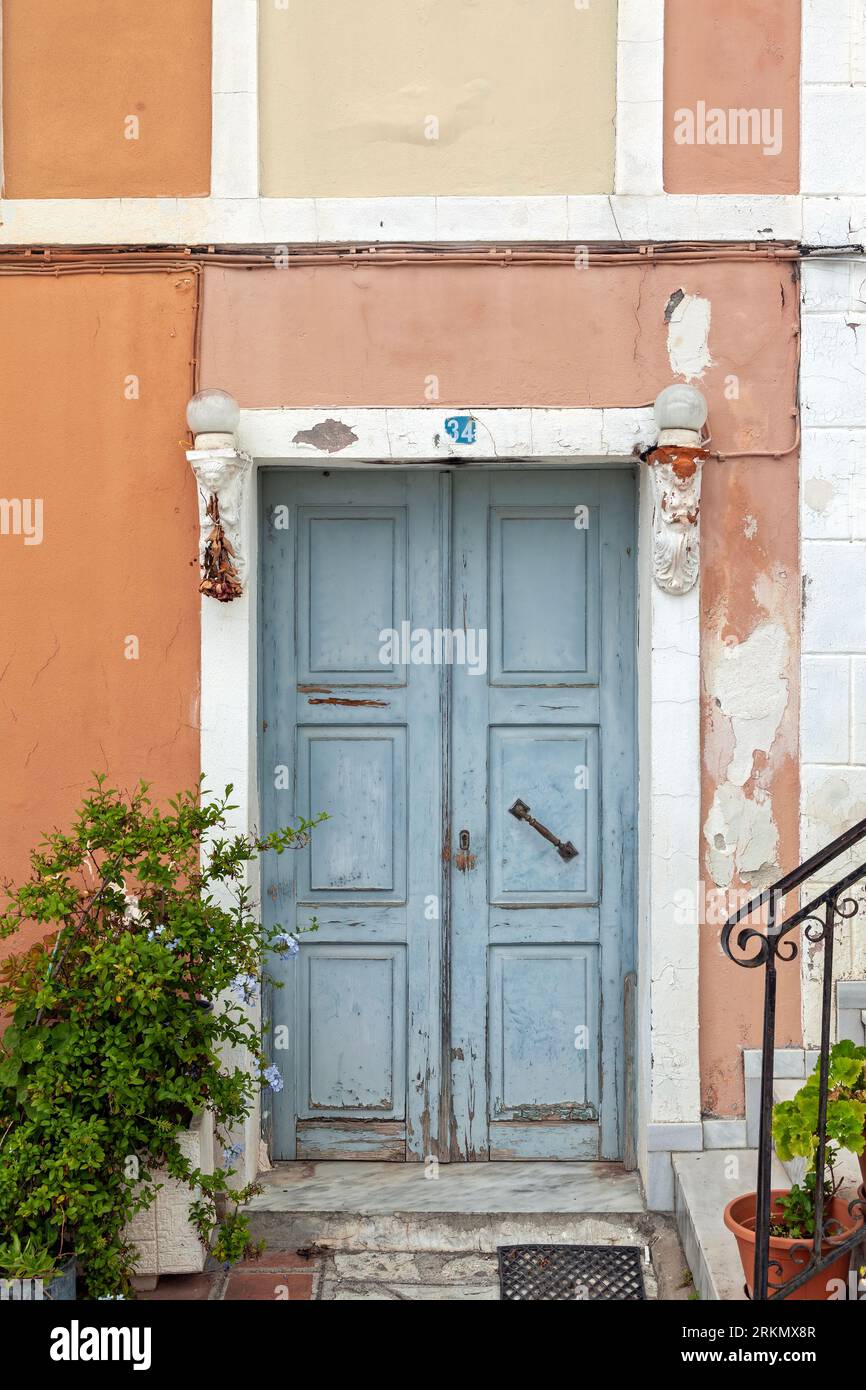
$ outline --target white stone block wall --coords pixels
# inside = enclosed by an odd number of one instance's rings
[[[852,251],[852,257],[831,262],[806,261],[803,267],[801,513],[803,604],[801,735],[801,855],[805,859],[866,814],[866,301],[866,260]],[[834,972],[837,979],[866,979],[866,925],[862,915],[856,922],[837,925]],[[803,1014],[805,1047],[815,1047],[820,1039],[820,988],[822,953],[803,946]],[[834,882],[840,873],[827,870],[826,882]],[[865,166],[859,174],[866,186]]]
[[[866,0],[803,0],[802,115],[803,241],[808,245],[851,247],[849,256],[804,260],[802,283],[802,368],[801,532],[803,587],[803,620],[801,714],[801,854],[807,858],[866,813],[866,260],[858,249],[866,240],[866,162],[858,156],[866,131]],[[820,986],[823,952],[802,944],[804,1045],[815,1048],[820,1038]],[[862,917],[855,923],[836,926],[835,978],[866,980],[866,927]],[[827,882],[809,885],[814,892],[839,878],[827,869]]]

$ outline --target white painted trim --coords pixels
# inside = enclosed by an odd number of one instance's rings
[[[244,483],[242,522],[243,549],[249,560],[243,597],[226,605],[203,598],[201,620],[201,761],[207,787],[217,789],[232,781],[238,806],[234,823],[240,831],[257,824],[257,560],[258,532],[256,468],[290,463],[340,470],[382,461],[432,467],[454,457],[497,465],[567,461],[573,466],[634,463],[633,447],[652,438],[650,410],[452,410],[437,409],[329,409],[241,410],[239,445],[255,459]],[[664,593],[653,583],[648,551],[651,534],[651,489],[642,469],[638,549],[639,629],[640,889],[638,933],[639,1101],[638,1147],[645,1179],[648,1171],[647,1138],[649,1124],[699,1124],[698,1036],[698,926],[674,927],[671,903],[682,890],[697,898],[700,777],[699,744],[699,589],[677,598]],[[330,417],[350,426],[359,443],[334,455],[294,442],[296,434]],[[479,445],[447,450],[440,444],[445,417],[457,413],[470,414],[485,425]],[[250,1132],[245,1145],[253,1152]]]
[[[251,244],[266,247],[289,244],[510,241],[638,242],[800,240],[804,213],[798,196],[700,195],[666,195],[658,194],[487,198],[439,197],[351,199],[284,199],[243,197],[120,199],[5,200],[0,206],[0,245]],[[836,226],[835,207],[826,214]],[[221,174],[228,178],[228,153]]]
[[[657,195],[663,193],[663,158],[664,0],[619,0],[618,13],[615,186],[616,194]]]
[[[243,595],[229,604],[201,598],[200,758],[205,790],[219,796],[230,783],[234,789],[231,799],[236,808],[227,818],[228,833],[249,833],[260,824],[257,763],[257,583],[258,523],[254,467],[246,470],[241,486],[239,536],[246,561]],[[231,1141],[243,1143],[243,1157],[238,1166],[237,1186],[254,1181],[258,1170],[261,1128],[260,1097],[256,1088],[253,1109],[241,1128],[231,1132]],[[261,888],[257,862],[247,867],[247,882],[256,901]],[[227,1049],[227,1065],[248,1066],[246,1049]],[[259,1002],[249,1007],[252,1020],[260,1022]],[[225,895],[225,906],[230,905],[230,895]]]
[[[258,199],[259,189],[258,0],[212,0],[212,144],[211,194],[214,199]]]
[[[639,1136],[656,1124],[698,1124],[701,1118],[699,1052],[699,999],[700,757],[700,581],[686,594],[673,596],[661,590],[652,578],[653,491],[647,469],[641,470],[638,551],[638,735],[639,781],[638,1024]],[[683,902],[694,904],[694,921],[680,926],[675,908]],[[647,1157],[639,1153],[640,1170],[647,1171]]]
[[[616,409],[547,409],[543,408],[469,409],[459,407],[409,408],[313,407],[242,410],[241,439],[244,450],[260,461],[302,462],[391,461],[487,460],[494,463],[525,458],[631,457],[655,440],[652,408]],[[347,426],[358,438],[334,455],[294,441],[297,436],[328,420]],[[444,429],[447,418],[468,415],[476,422],[476,444],[455,444]]]

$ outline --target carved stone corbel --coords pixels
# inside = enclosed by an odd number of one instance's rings
[[[654,504],[652,561],[654,578],[659,587],[667,593],[681,595],[691,590],[697,581],[700,569],[700,499],[702,466],[709,453],[704,449],[665,445],[657,448],[647,458],[652,483]]]
[[[677,383],[661,392],[655,403],[655,418],[660,430],[658,446],[647,455],[653,492],[652,561],[654,580],[662,590],[673,595],[681,595],[690,591],[698,581],[700,569],[700,502],[702,466],[709,454],[703,444],[702,433],[707,417],[707,403],[701,392],[694,387]]]

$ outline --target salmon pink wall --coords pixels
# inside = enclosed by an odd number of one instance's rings
[[[211,95],[211,0],[3,0],[3,130],[6,197],[14,199],[185,196],[207,195],[210,187]]]
[[[701,936],[701,1059],[704,1109],[715,1116],[743,1112],[741,1046],[759,1043],[760,980],[723,959],[719,939],[724,910],[737,890],[757,890],[798,860],[797,692],[799,651],[798,458],[794,449],[798,336],[798,284],[794,265],[761,257],[742,262],[619,264],[612,267],[429,264],[378,267],[368,264],[243,270],[207,268],[201,381],[231,390],[246,407],[318,405],[343,409],[348,424],[353,406],[429,406],[429,377],[438,377],[441,406],[602,406],[646,405],[695,356],[696,383],[708,394],[714,449],[750,456],[706,464],[702,516],[702,760],[702,921],[682,927]],[[778,1045],[795,1044],[801,1036],[797,972],[790,972],[780,984]],[[756,457],[767,449],[784,454],[779,460]]]
[[[664,137],[664,187],[670,193],[718,193],[795,194],[799,189],[799,103],[801,0],[665,0]],[[758,143],[731,143],[730,111],[764,112],[765,129]],[[679,143],[675,133],[689,134],[683,112],[693,112],[696,119],[695,143]],[[725,112],[725,123],[709,118],[713,110]],[[708,143],[724,134],[728,143]],[[698,142],[699,132],[707,136],[707,143]]]
[[[5,601],[0,606],[0,718],[2,722],[3,795],[0,801],[0,877],[19,877],[27,868],[27,855],[45,829],[65,824],[95,770],[107,771],[113,785],[130,786],[145,776],[159,798],[194,783],[198,775],[199,604],[195,564],[198,532],[194,482],[184,457],[184,406],[189,393],[195,285],[193,272],[53,276],[0,275],[0,318],[16,328],[0,340],[0,402],[4,498],[42,500],[42,544],[26,544],[23,534],[0,534]]]

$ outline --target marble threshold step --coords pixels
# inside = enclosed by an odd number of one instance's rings
[[[265,1240],[270,1249],[294,1249],[316,1244],[334,1249],[385,1250],[493,1251],[502,1243],[586,1243],[645,1244],[654,1232],[653,1218],[646,1212],[638,1176],[613,1163],[555,1162],[440,1164],[433,1170],[421,1163],[339,1162],[282,1162],[258,1178],[264,1189],[246,1208],[254,1238]]]
[[[736,1241],[724,1225],[723,1212],[731,1198],[755,1189],[757,1181],[757,1150],[732,1150],[673,1154],[676,1221],[681,1243],[701,1301],[745,1301],[744,1276]],[[788,1188],[791,1183],[779,1160],[774,1156],[772,1174],[772,1187]]]

